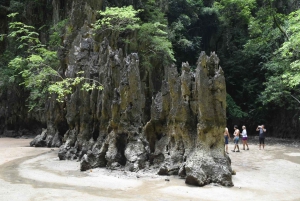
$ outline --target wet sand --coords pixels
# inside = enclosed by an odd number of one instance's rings
[[[249,139],[249,151],[242,151],[239,153],[229,153],[232,163],[232,168],[237,172],[233,177],[234,187],[225,187],[215,184],[211,184],[204,187],[198,187],[186,185],[183,180],[175,176],[160,176],[143,172],[134,173],[118,171],[111,171],[104,168],[98,168],[84,172],[79,172],[79,163],[75,161],[59,161],[57,155],[58,149],[48,148],[37,148],[29,147],[30,139],[0,138],[0,201],[41,201],[54,200],[91,201],[95,200],[112,201],[120,200],[137,201],[152,200],[150,201],[215,200],[252,200],[300,200],[300,153],[299,144],[288,140],[269,139],[269,143],[264,150],[259,150],[257,144],[257,139]],[[232,142],[229,143],[229,150],[233,148]],[[164,181],[167,177],[170,181]]]

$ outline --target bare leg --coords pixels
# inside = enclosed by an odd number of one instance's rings
[[[245,143],[247,147],[247,150],[249,150],[249,147],[246,139]]]
[[[265,145],[266,144],[263,144],[263,150]]]
[[[243,142],[243,150],[245,150],[245,140],[241,141]]]

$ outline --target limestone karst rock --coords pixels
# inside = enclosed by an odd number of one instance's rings
[[[173,66],[164,67],[161,77],[161,88],[155,93],[150,94],[146,84],[142,82],[138,55],[134,53],[124,57],[122,50],[113,50],[106,39],[97,47],[97,43],[90,38],[79,36],[73,43],[78,43],[70,53],[69,64],[65,74],[70,76],[83,69],[90,78],[96,79],[103,84],[105,90],[99,91],[95,90],[91,93],[77,89],[68,99],[66,105],[66,119],[68,123],[69,129],[64,135],[63,144],[60,148],[59,159],[80,159],[80,170],[85,170],[97,167],[105,167],[113,169],[118,169],[122,167],[130,171],[135,171],[152,166],[158,168],[158,174],[165,175],[179,175],[186,178],[186,183],[201,186],[213,182],[232,187],[230,160],[224,152],[223,130],[226,123],[226,93],[224,76],[217,56],[214,52],[208,57],[203,51],[199,58],[196,70],[192,71],[187,63],[182,64],[182,75],[178,74],[177,69]],[[150,119],[146,118],[144,114],[147,103],[150,108],[149,113]],[[39,142],[35,140],[32,145]]]
[[[80,167],[82,171],[92,168],[105,167],[112,169],[124,169],[130,171],[135,171],[155,167],[159,175],[178,175],[185,178],[186,183],[201,186],[214,182],[227,186],[232,186],[230,159],[224,152],[224,140],[223,133],[226,123],[226,96],[225,79],[216,54],[212,53],[208,57],[204,52],[200,54],[196,69],[191,69],[188,63],[182,63],[182,73],[178,74],[176,66],[155,65],[152,69],[141,66],[138,53],[125,53],[123,49],[113,49],[116,45],[116,39],[110,38],[94,37],[89,24],[93,14],[89,11],[87,19],[78,32],[71,34],[65,41],[65,48],[58,52],[64,67],[63,72],[66,77],[74,77],[79,71],[83,71],[86,78],[103,83],[103,91],[95,90],[88,92],[77,87],[71,95],[67,97],[65,105],[56,102],[53,96],[49,101],[46,114],[47,120],[47,129],[32,142],[31,146],[43,145],[48,146],[59,146],[59,136],[63,135],[58,156],[62,160],[71,159],[80,161]],[[77,8],[73,13],[76,20],[76,12],[80,13]],[[85,5],[84,10],[90,10]]]

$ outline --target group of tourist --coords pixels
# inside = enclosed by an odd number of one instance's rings
[[[243,150],[249,150],[248,141],[247,143],[248,138],[247,133],[246,126],[243,125],[242,128],[242,133],[240,133],[240,130],[239,130],[237,125],[234,126],[234,131],[233,136],[234,136],[233,140],[234,144],[234,150],[233,148],[232,152],[240,152],[239,144],[240,134],[242,137]],[[259,149],[261,149],[261,145],[264,150],[265,142],[265,134],[266,130],[264,126],[265,125],[261,125],[256,128],[256,131],[259,131]],[[225,140],[225,150],[228,155],[228,145],[229,141],[231,138],[229,133],[228,128],[225,128],[224,136]]]

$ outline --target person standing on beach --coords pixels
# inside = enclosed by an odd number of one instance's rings
[[[265,130],[264,125],[260,125],[262,126],[258,126],[256,130],[257,131],[259,131],[259,148],[261,151],[261,144],[264,150],[265,142],[265,138],[266,128]]]
[[[226,126],[224,134],[225,142],[225,150],[227,154],[229,154],[228,151],[228,142],[230,138],[231,140],[230,135],[228,131],[228,129]]]
[[[238,142],[239,142],[239,138],[240,132],[236,124],[234,127],[234,131],[235,129],[233,136],[234,134],[234,141],[235,147],[234,145],[234,150],[231,151],[234,152],[240,152]],[[238,149],[239,150],[235,151],[236,147]]]
[[[245,144],[247,146],[247,150],[249,150],[248,144],[247,141],[247,133],[246,128],[243,124],[242,129],[243,129],[242,134],[243,149],[244,151],[245,149]]]

